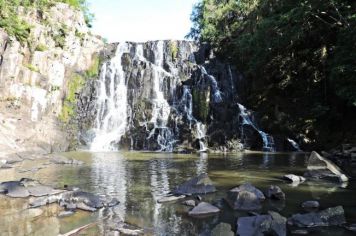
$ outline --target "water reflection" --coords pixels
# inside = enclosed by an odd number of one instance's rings
[[[292,173],[301,175],[305,169],[305,155],[296,153],[284,154],[243,153],[223,156],[202,153],[198,156],[194,155],[180,155],[152,153],[77,153],[68,153],[68,156],[86,161],[84,166],[71,166],[49,165],[39,171],[34,175],[30,173],[18,173],[14,170],[0,171],[0,181],[15,180],[23,177],[34,178],[42,182],[59,186],[66,184],[80,187],[84,190],[105,196],[118,198],[120,204],[114,208],[104,209],[96,213],[88,213],[79,211],[73,216],[63,219],[57,218],[57,213],[61,210],[56,205],[42,208],[43,212],[39,217],[35,215],[42,212],[28,211],[27,200],[10,199],[0,196],[0,229],[1,235],[26,235],[51,236],[65,233],[73,229],[97,220],[109,217],[118,218],[128,223],[148,230],[154,235],[198,235],[202,233],[208,233],[214,226],[223,221],[235,227],[237,216],[241,213],[230,210],[220,199],[224,198],[228,189],[247,181],[264,191],[272,184],[278,184],[286,194],[287,198],[285,204],[281,205],[270,204],[266,209],[276,210],[287,217],[294,213],[301,212],[300,204],[307,200],[319,199],[324,208],[340,205],[344,205],[348,217],[356,218],[354,204],[355,184],[350,182],[349,186],[337,186],[333,184],[311,183],[304,183],[295,188],[280,180],[281,175]],[[188,179],[204,172],[208,173],[217,188],[218,192],[204,196],[204,201],[219,203],[223,210],[221,214],[214,217],[199,220],[191,218],[187,215],[189,208],[178,202],[159,204],[157,200]],[[88,235],[105,235],[110,223],[105,221],[95,233],[82,232]],[[332,230],[336,235],[341,232]]]

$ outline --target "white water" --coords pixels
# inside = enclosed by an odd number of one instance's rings
[[[122,55],[129,51],[129,45],[126,43],[120,43],[118,47],[115,55],[110,61],[110,62],[103,65],[100,77],[97,101],[97,110],[96,125],[94,129],[95,137],[90,147],[91,151],[112,151],[117,150],[119,141],[126,131],[127,123],[127,88],[125,80],[125,75],[122,66]]]
[[[295,151],[301,151],[301,150],[297,142],[296,143],[293,139],[287,138],[288,142],[297,150]]]
[[[222,102],[222,94],[220,90],[217,82],[214,76],[211,75],[207,73],[206,69],[202,66],[200,66],[202,74],[208,77],[209,79],[210,84],[212,88],[213,94],[213,100],[215,103],[219,103]]]
[[[240,116],[242,119],[242,126],[245,125],[251,125],[254,129],[258,131],[262,139],[263,143],[263,150],[266,151],[275,151],[274,142],[273,137],[257,128],[257,127],[253,121],[252,122],[251,116],[248,112],[246,108],[241,104],[237,103],[237,104],[239,107],[240,112]]]

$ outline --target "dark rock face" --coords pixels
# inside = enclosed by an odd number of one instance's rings
[[[288,219],[288,224],[300,227],[309,227],[330,226],[334,226],[341,225],[346,223],[344,212],[344,210],[342,206],[336,206],[338,207],[331,208],[318,212],[314,213],[298,214],[293,215],[292,217]]]
[[[265,197],[263,193],[258,189],[253,186],[249,183],[247,183],[232,189],[228,192],[228,195],[226,199],[229,205],[235,210],[258,210],[262,208],[261,202],[265,200]]]
[[[286,236],[286,225],[287,219],[279,214],[275,212],[269,212],[269,215],[260,215],[248,217],[239,217],[237,223],[237,231],[238,235],[249,236],[258,236],[269,235]]]
[[[215,186],[213,185],[210,179],[206,173],[205,173],[203,174],[202,174],[197,177],[191,179],[179,186],[173,191],[174,194],[181,195],[204,194],[211,193],[211,192],[215,192],[216,190]]]
[[[108,103],[96,104],[100,96],[100,86],[104,85],[107,89],[106,95],[110,96],[109,86],[118,87],[120,78],[124,77],[126,98],[127,106],[124,134],[110,143],[114,149],[151,150],[189,152],[196,150],[206,151],[207,148],[219,151],[236,151],[242,149],[242,139],[245,147],[257,150],[262,150],[264,144],[261,136],[255,126],[244,124],[240,115],[238,94],[243,90],[242,77],[235,68],[221,62],[214,58],[208,48],[203,46],[199,48],[195,43],[186,41],[153,41],[145,43],[127,43],[127,48],[120,58],[120,73],[115,72],[117,65],[111,59],[116,57],[114,48],[120,48],[120,44],[113,44],[102,53],[107,60],[103,63],[106,69],[102,69],[100,81],[90,82],[79,96],[78,121],[80,128],[79,140],[82,145],[90,146],[97,134],[94,129],[102,127],[98,117],[104,118],[108,113]],[[109,81],[114,81],[114,85]]]

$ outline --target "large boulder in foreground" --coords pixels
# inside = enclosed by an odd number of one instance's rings
[[[216,190],[216,189],[212,182],[206,173],[202,174],[189,180],[176,188],[173,192],[176,195],[184,195],[201,194],[205,194],[213,192],[217,191]]]
[[[205,202],[201,202],[188,213],[191,216],[201,217],[202,216],[207,216],[219,213],[220,211],[220,209],[210,204]]]
[[[265,200],[265,197],[261,190],[258,189],[249,183],[244,183],[246,184],[241,185],[230,190],[229,191],[226,200],[232,209],[237,210],[244,210],[249,211],[258,210],[262,208],[261,202]]]
[[[237,223],[237,234],[243,236],[261,236],[268,235],[285,236],[287,231],[286,223],[287,219],[279,214],[275,212],[269,212],[269,215],[260,215],[248,217],[239,217]]]
[[[338,206],[333,208],[329,208],[319,212],[315,212],[303,214],[299,214],[291,215],[293,216],[288,219],[288,224],[299,227],[311,227],[332,226],[338,226],[346,223],[344,212],[344,210],[342,206]]]
[[[341,171],[339,167],[329,160],[328,160],[317,153],[317,152],[313,151],[310,156],[308,160],[307,169],[309,170],[303,175],[306,177],[314,179],[323,179],[333,181],[343,182],[347,182],[349,180],[347,176]]]

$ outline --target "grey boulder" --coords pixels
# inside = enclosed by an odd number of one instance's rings
[[[216,190],[216,189],[212,182],[206,173],[204,173],[200,175],[187,181],[181,185],[176,188],[173,192],[176,195],[184,195],[201,194],[205,194],[213,192],[217,191]]]
[[[265,199],[263,192],[253,186],[249,183],[246,183],[242,185],[233,189],[229,190],[226,200],[231,207],[235,210],[245,210],[249,211],[258,210],[262,208],[261,201],[262,203]]]
[[[201,202],[188,213],[189,216],[206,216],[210,215],[217,214],[220,212],[220,209],[210,204],[205,202]]]

